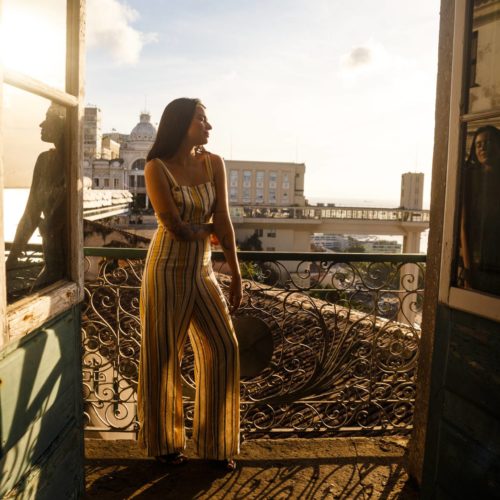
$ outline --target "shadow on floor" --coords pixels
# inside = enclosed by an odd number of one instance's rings
[[[211,464],[201,460],[191,459],[187,464],[176,467],[163,465],[149,459],[89,459],[86,466],[87,484],[87,498],[112,499],[154,498],[183,500],[188,499],[368,499],[418,499],[418,495],[407,483],[408,478],[401,463],[395,463],[394,457],[337,457],[333,458],[295,458],[275,460],[261,460],[239,459],[237,471],[226,473],[215,468]]]

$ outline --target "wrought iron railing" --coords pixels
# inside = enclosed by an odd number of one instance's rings
[[[234,320],[237,328],[251,326],[256,339],[272,339],[272,351],[268,360],[255,344],[246,355],[258,372],[241,380],[241,419],[243,432],[247,437],[286,433],[297,435],[315,435],[407,433],[412,426],[416,370],[419,348],[421,311],[425,273],[425,255],[399,254],[395,255],[260,252],[238,252],[244,279],[244,300]],[[136,393],[140,342],[139,307],[139,290],[146,251],[142,249],[126,249],[86,248],[85,302],[82,313],[83,347],[83,373],[86,431],[89,435],[102,433],[137,432]],[[186,426],[190,428],[194,402],[193,356],[188,344],[183,362]],[[223,291],[227,291],[230,278],[220,252],[213,252],[213,266]]]

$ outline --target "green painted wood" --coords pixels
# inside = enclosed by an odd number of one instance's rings
[[[500,324],[453,310],[451,317],[451,330],[448,360],[445,381],[445,386],[455,393],[477,405],[481,406],[483,410],[500,418]]]
[[[77,431],[73,438],[72,447],[75,451],[74,455],[61,461],[60,468],[76,466],[80,470],[83,466],[83,439],[81,390],[80,331],[79,308],[75,307],[61,315],[17,344],[16,348],[3,353],[0,362],[0,436],[1,440],[0,469],[0,497],[18,485],[22,483],[36,470],[42,471],[40,464],[45,463],[48,452],[66,431],[69,426]]]
[[[444,424],[442,425],[440,438],[442,442],[439,451],[437,477],[437,484],[454,499],[488,499],[499,498],[500,488],[500,463],[499,456],[490,452],[467,436],[459,432],[450,425]]]
[[[81,463],[80,450],[73,445],[79,438],[80,431],[70,423],[46,451],[39,462],[35,463],[28,474],[9,493],[5,498],[46,500],[71,499],[82,498],[84,493],[84,471]]]
[[[436,342],[434,348],[432,377],[422,491],[422,498],[500,498],[500,370],[500,324],[439,305],[436,323]]]
[[[457,431],[467,436],[493,454],[500,454],[500,420],[490,413],[472,402],[457,395],[449,391],[445,391],[443,406],[443,419],[450,425],[456,427]]]

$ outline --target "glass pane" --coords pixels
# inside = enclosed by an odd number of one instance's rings
[[[466,147],[466,157],[462,169],[461,209],[459,219],[459,249],[457,279],[457,285],[494,294],[500,294],[500,204],[499,200],[500,184],[500,119],[489,124],[475,123],[468,125]]]
[[[66,0],[3,0],[3,18],[0,42],[4,64],[6,68],[19,71],[60,89],[64,89],[65,85],[66,29]]]
[[[474,0],[473,9],[473,18],[471,39],[469,73],[469,101],[468,112],[470,113],[500,108],[500,0]]]
[[[8,302],[11,303],[58,280],[66,277],[67,241],[67,230],[66,152],[67,136],[66,109],[43,98],[4,85],[3,131],[4,159],[4,233],[6,245],[7,290]]]

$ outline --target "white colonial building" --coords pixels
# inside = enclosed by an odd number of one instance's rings
[[[144,169],[147,154],[151,148],[156,136],[156,129],[151,122],[151,118],[149,112],[141,112],[140,120],[128,135],[115,133],[105,134],[102,140],[102,152],[84,160],[84,175],[92,179],[92,189],[110,189],[129,190],[133,196],[135,209],[149,209],[149,201],[146,195],[144,176]]]

